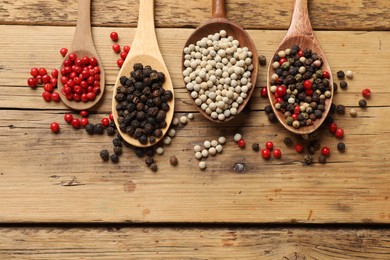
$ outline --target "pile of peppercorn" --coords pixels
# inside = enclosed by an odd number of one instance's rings
[[[274,107],[283,113],[287,124],[296,128],[312,125],[314,121],[322,117],[325,110],[325,100],[331,97],[332,94],[329,80],[330,76],[329,72],[320,70],[323,64],[322,58],[320,57],[310,49],[301,49],[298,45],[294,45],[289,49],[283,50],[273,57],[272,69],[274,69],[274,73],[270,82],[270,91],[274,94],[275,98]]]
[[[156,142],[156,138],[162,137],[162,129],[167,128],[166,115],[170,108],[168,102],[173,99],[173,93],[169,90],[164,90],[163,85],[165,78],[164,73],[155,71],[149,66],[143,66],[140,62],[133,65],[134,70],[130,73],[130,77],[122,76],[120,79],[121,86],[117,87],[115,98],[116,102],[116,109],[118,116],[117,120],[119,129],[123,132],[138,140],[142,144],[147,144],[148,142],[152,144]]]

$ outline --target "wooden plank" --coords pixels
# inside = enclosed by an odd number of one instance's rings
[[[50,70],[58,66],[61,62],[60,48],[70,45],[74,28],[64,27],[20,26],[0,26],[0,30],[8,36],[0,39],[0,87],[2,95],[0,95],[0,106],[6,108],[65,109],[64,105],[44,102],[41,96],[41,90],[32,90],[27,87],[26,81],[29,76],[30,68],[43,66]],[[390,34],[379,32],[340,32],[328,31],[317,33],[331,66],[334,76],[339,69],[354,71],[354,79],[349,81],[349,86],[347,91],[340,90],[334,99],[335,103],[342,103],[348,106],[356,106],[363,88],[370,87],[373,93],[373,98],[368,102],[370,106],[388,106],[389,89],[384,82],[390,82],[390,63],[382,62],[379,67],[377,61],[390,60],[390,52],[386,51],[390,48]],[[170,72],[175,89],[176,99],[176,110],[181,111],[195,111],[184,86],[180,72],[181,50],[192,29],[157,29],[157,35],[163,56]],[[95,110],[109,112],[111,105],[112,89],[119,70],[115,63],[118,57],[111,49],[112,42],[108,36],[112,28],[94,28],[94,36],[97,48],[106,72],[107,92],[102,103]],[[264,54],[269,60],[275,48],[282,39],[284,32],[278,31],[268,31],[249,31],[255,42],[259,54]],[[118,28],[118,32],[122,37],[119,43],[123,45],[131,42],[134,36],[135,29]],[[268,103],[267,99],[260,98],[259,91],[255,91],[250,107],[256,110],[263,109]],[[258,87],[266,85],[266,67],[260,67]],[[61,35],[57,34],[60,29]]]
[[[385,138],[390,131],[387,115],[389,108],[378,107],[359,112],[359,117],[337,116],[336,120],[346,131],[345,141],[348,151],[343,154],[336,151],[337,140],[325,130],[322,134],[322,144],[332,148],[332,154],[326,165],[316,164],[305,168],[302,163],[304,155],[296,154],[293,148],[286,148],[282,141],[285,136],[291,136],[278,124],[270,124],[261,112],[251,111],[223,127],[212,125],[198,114],[187,126],[179,128],[172,144],[166,148],[163,156],[156,156],[159,169],[155,175],[147,168],[142,159],[136,157],[131,150],[125,149],[118,165],[102,162],[98,155],[100,150],[106,148],[111,149],[111,139],[107,136],[88,136],[84,130],[74,130],[63,122],[63,111],[0,110],[0,222],[190,222],[311,223],[390,223],[389,189],[390,173],[384,169],[390,167],[389,156],[390,139]],[[197,167],[198,162],[193,156],[193,145],[202,143],[206,139],[213,139],[223,134],[229,139],[222,154],[207,159],[208,169],[202,172]],[[276,147],[281,147],[283,154],[282,160],[265,161],[249,147],[257,141],[262,145],[269,140],[273,141]],[[233,134],[240,130],[249,146],[242,151],[232,140]],[[61,134],[55,135],[50,133],[49,124],[53,121],[61,122]],[[233,167],[238,161],[247,165],[244,175],[234,172]],[[169,165],[168,160],[173,154],[178,157],[179,164],[176,168]],[[98,122],[105,114],[92,114],[91,122]],[[77,185],[69,186],[65,184],[75,179]]]
[[[251,228],[155,228],[151,227],[121,228],[47,228],[38,227],[34,228],[0,228],[0,257],[4,259],[143,259],[273,259],[293,260],[314,259],[390,259],[390,231],[386,229],[321,229],[299,228],[273,228],[269,229]]]
[[[390,7],[389,1],[383,0],[357,0],[349,1],[347,6],[344,1],[332,0],[310,0],[309,5],[309,11],[314,29],[337,30],[388,30],[390,15],[387,11]],[[77,14],[77,1],[43,0],[38,3],[26,0],[21,1],[3,1],[0,10],[0,24],[51,25],[64,25],[71,26],[75,25]],[[245,28],[252,29],[287,29],[291,18],[293,0],[256,1],[234,0],[227,2],[227,11],[228,17]],[[157,27],[196,27],[211,17],[211,1],[206,0],[179,2],[172,0],[157,0],[155,4],[155,18]],[[92,22],[94,26],[107,26],[136,27],[138,15],[138,1],[113,0],[108,2],[103,0],[93,0],[92,5]]]

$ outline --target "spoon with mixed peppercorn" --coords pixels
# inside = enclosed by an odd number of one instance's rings
[[[58,87],[61,100],[69,107],[76,110],[86,110],[97,104],[103,95],[105,84],[105,77],[104,70],[97,52],[94,45],[92,35],[90,17],[91,0],[79,0],[78,5],[78,14],[77,23],[70,51],[69,51],[61,65],[58,83]]]
[[[168,129],[172,120],[174,112],[174,108],[173,85],[169,73],[159,49],[154,26],[154,0],[140,0],[138,25],[131,49],[123,64],[116,81],[113,93],[112,110],[114,121],[120,134],[127,143],[137,147],[146,147],[151,146],[158,142],[164,136]]]
[[[258,57],[255,45],[247,32],[241,27],[235,23],[226,18],[225,0],[212,0],[212,18],[194,31],[187,40],[182,55],[182,63],[183,79],[191,99],[195,106],[201,114],[211,121],[217,123],[223,123],[231,120],[242,111],[250,99],[256,84],[258,72]]]
[[[267,83],[268,96],[275,115],[283,126],[288,130],[296,134],[306,135],[316,130],[324,121],[330,109],[334,92],[332,74],[327,60],[313,31],[308,14],[308,5],[307,0],[295,0],[294,9],[290,26],[286,35],[277,49],[274,54],[269,65]]]

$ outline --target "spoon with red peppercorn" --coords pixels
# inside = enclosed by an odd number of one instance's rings
[[[280,123],[288,130],[296,134],[306,135],[316,130],[324,121],[331,107],[333,95],[333,80],[329,64],[313,31],[308,13],[308,0],[295,0],[293,13],[291,23],[286,35],[275,52],[269,65],[267,83],[268,96],[274,112]],[[316,118],[310,118],[310,120],[304,120],[298,121],[297,117],[304,112],[306,118],[309,114],[305,112],[317,109],[315,104],[312,109],[303,110],[301,103],[293,103],[294,108],[292,109],[291,116],[284,107],[296,97],[290,100],[291,95],[287,90],[291,91],[290,85],[298,86],[299,81],[304,88],[300,97],[305,97],[310,96],[306,101],[316,100],[312,96],[317,89],[313,89],[317,78],[324,79],[327,84],[323,84],[327,92],[327,97],[321,106],[322,110],[315,114]],[[292,81],[284,81],[289,73],[290,66],[283,66],[283,63],[288,62],[287,65],[291,64],[287,59],[279,56],[282,50],[282,56],[285,50],[290,49],[295,45],[301,48],[293,58],[293,66],[301,61],[300,57],[307,55],[307,60],[310,60],[310,55],[313,54],[317,55],[318,63],[311,66],[315,69],[323,72],[321,75],[316,74],[316,70],[311,76],[310,73],[302,73],[302,80],[300,81],[294,75]],[[306,56],[300,67],[306,67],[298,72],[298,68],[292,68],[292,74],[307,71]],[[276,73],[275,67],[280,68],[284,72],[278,71],[281,76]],[[291,120],[299,122],[293,125]],[[301,121],[308,122],[300,125]],[[273,62],[277,62],[274,68]],[[289,116],[291,121],[286,120]],[[315,78],[310,77],[315,74]],[[322,95],[318,93],[314,95]]]
[[[250,79],[252,86],[247,93],[247,96],[239,106],[235,114],[225,118],[224,120],[219,120],[211,117],[211,115],[205,112],[200,106],[196,104],[194,100],[191,96],[191,91],[188,92],[194,105],[204,117],[213,122],[218,123],[223,123],[231,120],[243,110],[250,99],[256,84],[258,72],[258,57],[255,45],[248,33],[241,27],[237,24],[228,19],[226,15],[225,0],[212,0],[212,18],[196,29],[187,40],[184,46],[186,47],[192,44],[195,44],[203,38],[208,36],[208,35],[217,33],[222,30],[226,31],[227,35],[232,37],[239,42],[240,47],[247,47],[252,54],[252,62],[253,68],[251,72]],[[182,71],[186,70],[185,61],[185,55],[183,51],[182,56]]]
[[[92,35],[90,17],[91,0],[78,0],[78,14],[77,23],[72,43],[70,50],[65,57],[60,69],[58,84],[59,93],[62,101],[69,107],[76,110],[86,110],[97,104],[103,95],[105,84],[105,76],[102,64],[94,45]]]
[[[114,87],[112,103],[112,112],[115,123],[119,132],[125,141],[130,144],[137,147],[148,147],[153,145],[163,138],[171,123],[174,112],[174,99],[173,95],[174,91],[172,82],[168,71],[159,48],[155,31],[154,20],[154,0],[140,0],[138,24],[135,36],[130,50],[120,70]],[[138,79],[132,77],[132,73],[140,66],[148,66],[159,74],[163,72],[164,78],[164,83],[162,83],[162,89],[169,92],[170,96],[168,102],[168,108],[163,111],[159,110],[155,118],[158,122],[160,120],[159,115],[163,115],[162,122],[165,118],[165,126],[159,129],[155,129],[160,133],[153,136],[153,143],[148,140],[143,140],[137,139],[137,132],[143,132],[146,126],[142,129],[138,124],[148,120],[143,117],[133,121],[138,121],[135,133],[132,132],[132,136],[124,130],[119,121],[117,107],[118,103],[117,99],[118,89],[122,87],[121,78],[128,77],[134,80],[132,87],[136,84],[141,83]],[[136,96],[137,102],[133,102],[134,98],[129,102],[135,103],[144,109],[146,105],[152,110],[158,106],[154,103],[149,105],[147,101],[145,105],[138,101],[143,98]],[[140,75],[140,78],[153,80],[151,74],[148,76]],[[146,88],[147,84],[144,80],[141,85],[140,92]],[[143,109],[139,109],[140,115]],[[156,91],[162,91],[161,89]]]

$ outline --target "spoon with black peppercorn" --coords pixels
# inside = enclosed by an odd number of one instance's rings
[[[91,65],[98,68],[93,73],[95,74],[92,82],[86,83],[88,86],[85,85],[85,90],[89,86],[93,85],[95,81],[99,81],[100,90],[95,89],[94,91],[90,90],[88,91],[90,95],[85,98],[87,99],[76,101],[71,93],[71,99],[68,99],[62,91],[66,82],[62,82],[61,78],[62,74],[59,75],[58,84],[59,94],[63,102],[69,107],[76,110],[86,110],[97,104],[100,100],[102,98],[105,86],[105,73],[102,64],[95,47],[92,36],[90,14],[91,0],[78,0],[78,14],[77,23],[71,47],[62,64],[61,65],[61,69],[72,66],[65,66],[65,62],[69,59],[70,55],[74,57],[74,53],[80,59],[80,63],[85,63],[81,65],[87,69],[87,65]],[[77,85],[71,77],[67,77],[73,84]],[[81,77],[76,77],[81,81],[87,82],[87,79],[81,79]],[[71,61],[72,65],[79,65],[81,64],[73,64],[77,61]],[[77,71],[77,76],[81,75],[81,71]],[[83,87],[78,86],[80,92]],[[82,94],[77,94],[79,99]],[[81,59],[86,58],[86,62]],[[93,76],[89,73],[88,71],[88,76]],[[75,87],[72,92],[76,92]],[[78,66],[80,70],[82,66]],[[100,80],[97,80],[98,76]]]
[[[274,112],[280,123],[288,130],[296,134],[299,134],[304,136],[315,131],[324,121],[330,109],[334,92],[333,87],[333,79],[329,64],[313,31],[308,13],[308,0],[295,0],[293,13],[291,23],[286,35],[277,49],[274,54],[269,65],[268,71],[267,84],[268,96]],[[277,100],[278,96],[275,96],[275,91],[272,91],[272,86],[275,90],[275,79],[277,78],[273,66],[274,58],[278,59],[280,51],[284,51],[291,48],[294,45],[298,45],[303,50],[311,49],[306,53],[316,53],[319,61],[321,71],[327,74],[324,82],[329,85],[323,84],[328,92],[324,103],[321,107],[323,111],[316,113],[317,116],[315,120],[310,119],[309,125],[297,125],[301,122],[294,123],[294,126],[287,123],[285,111],[276,108]],[[288,84],[294,84],[299,82],[294,76],[293,82],[288,82]],[[318,83],[313,78],[309,78],[313,85]],[[288,66],[284,66],[281,70],[288,71]],[[284,103],[289,104],[287,97],[285,97]],[[311,85],[308,81],[306,87],[310,89]],[[294,106],[301,106],[301,103],[295,103]],[[308,108],[313,110],[317,108],[315,104],[312,108]],[[307,80],[308,73],[302,78]],[[304,67],[299,73],[306,70]],[[292,90],[287,86],[283,86],[286,88]],[[316,75],[316,71],[314,71],[313,75]],[[299,61],[297,57],[297,58],[294,62]],[[275,67],[279,67],[277,63]],[[305,63],[300,67],[305,66]],[[305,114],[304,117],[309,116]],[[310,90],[308,94],[310,96]]]
[[[114,121],[120,134],[127,143],[137,147],[148,147],[153,145],[163,138],[169,127],[173,118],[174,110],[173,85],[168,71],[159,48],[156,36],[154,22],[154,0],[140,0],[138,24],[135,36],[129,53],[124,62],[116,80],[113,93],[112,106],[112,110]],[[153,137],[153,142],[144,139],[140,140],[130,135],[118,121],[118,117],[119,117],[117,109],[118,101],[115,99],[119,89],[122,85],[120,80],[122,76],[130,77],[135,65],[135,69],[142,64],[144,66],[149,65],[154,70],[161,72],[165,75],[165,80],[162,87],[165,91],[169,91],[171,95],[167,103],[169,107],[165,109],[166,111],[160,113],[164,118],[166,123],[164,127],[158,130],[160,133]],[[138,132],[142,132],[141,128]]]
[[[242,111],[250,99],[256,84],[258,72],[258,57],[255,45],[247,32],[241,27],[235,23],[226,18],[225,0],[212,0],[212,18],[208,21],[196,29],[189,37],[184,46],[186,47],[191,44],[195,44],[203,38],[208,36],[208,35],[217,33],[223,30],[226,32],[227,36],[231,36],[238,41],[240,48],[247,47],[252,54],[251,61],[253,68],[250,75],[250,82],[252,85],[249,89],[246,97],[239,106],[235,115],[231,115],[221,120],[212,118],[209,114],[196,104],[189,91],[190,99],[202,115],[211,121],[217,123],[223,123],[231,120]],[[182,72],[187,68],[184,64],[185,59],[185,55],[183,51],[182,60]]]

